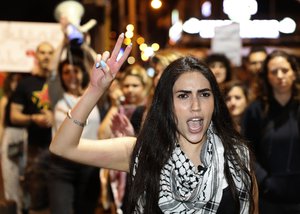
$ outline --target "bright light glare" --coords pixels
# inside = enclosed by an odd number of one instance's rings
[[[134,25],[130,24],[129,23],[126,27],[126,30],[129,31],[133,31],[134,29]]]
[[[223,9],[224,13],[226,13],[231,20],[238,22],[247,21],[245,20],[250,20],[251,16],[257,13],[257,1],[255,0],[224,0],[223,3]]]
[[[251,20],[240,23],[240,36],[243,38],[279,38],[279,30],[285,26],[289,26],[290,30],[294,29],[294,25],[291,20],[287,19],[283,23],[289,23],[284,25],[280,22],[280,23],[276,20]],[[199,31],[199,35],[203,38],[211,38],[215,36],[215,28],[218,27],[229,25],[234,22],[230,20],[199,20],[196,22],[194,19],[193,23],[198,23],[198,24],[191,25],[192,29],[183,28],[184,31],[191,34]],[[183,26],[189,26],[189,24],[184,23]],[[187,29],[190,31],[185,31]],[[191,20],[185,21],[187,22]],[[287,32],[289,31],[284,31]]]
[[[288,34],[291,33],[295,32],[296,28],[296,24],[294,20],[289,17],[285,17],[284,19],[279,22],[279,30],[280,32]]]
[[[150,58],[147,56],[146,56],[142,51],[141,55],[141,59],[144,61],[146,61]]]
[[[133,31],[128,31],[125,33],[125,37],[128,38],[132,38],[133,36]]]
[[[152,67],[149,67],[147,70],[148,77],[149,75],[151,78],[154,77],[155,71]]]
[[[129,45],[131,43],[131,39],[129,38],[125,38],[123,42],[125,45]]]
[[[130,56],[130,58],[129,56],[127,60],[128,64],[134,64],[136,60],[135,59],[133,56]]]
[[[159,0],[152,0],[151,3],[152,8],[157,9],[158,9],[162,6],[162,2]]]
[[[278,30],[279,26],[279,22],[276,20],[254,20],[252,21],[247,21],[241,24],[240,25],[240,36],[243,38],[278,38],[279,36],[279,32]]]
[[[151,46],[153,50],[153,51],[157,51],[161,48],[160,47],[158,43],[153,43]]]
[[[182,27],[183,31],[187,32],[185,33],[194,34],[199,33],[199,28],[195,27],[198,26],[199,26],[200,23],[198,19],[196,18],[190,18],[189,20],[185,21]]]
[[[144,43],[145,41],[146,40],[142,37],[138,37],[137,39],[137,43],[140,45]]]
[[[144,43],[140,45],[139,48],[142,52],[143,51],[147,48],[147,44]]]
[[[268,20],[246,20],[240,23],[240,34],[241,38],[278,38],[280,33],[290,34],[295,32],[296,28],[296,24],[294,20],[289,17],[287,17],[280,21],[274,19]],[[189,34],[199,33],[200,37],[205,38],[213,38],[215,35],[215,28],[232,24],[234,22],[231,20],[199,20],[194,17],[186,21],[183,25],[183,31]],[[169,33],[170,35],[170,30]]]
[[[179,21],[179,11],[177,9],[173,9],[175,10],[172,10],[171,16],[172,24],[173,25],[177,22]]]
[[[206,38],[210,38],[214,37],[215,33],[215,28],[231,24],[233,22],[230,20],[202,20],[200,21],[199,22],[199,28],[198,30],[201,37]],[[196,26],[193,27],[196,28]]]
[[[202,14],[204,17],[208,17],[211,16],[212,10],[212,5],[210,1],[205,1],[202,5],[201,10]]]
[[[179,21],[173,25],[169,30],[169,36],[171,41],[174,42],[178,41],[181,38],[183,29],[182,21]]]
[[[147,47],[146,49],[145,47],[144,54],[149,57],[153,55],[154,55],[154,51],[153,51],[152,47]]]

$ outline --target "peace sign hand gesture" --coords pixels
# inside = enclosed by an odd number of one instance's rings
[[[91,78],[91,83],[90,81],[91,86],[100,89],[104,90],[109,87],[109,86],[119,70],[129,55],[131,51],[132,47],[131,45],[127,46],[123,54],[120,59],[117,60],[118,55],[119,55],[124,38],[124,34],[122,33],[119,37],[116,43],[111,55],[108,51],[105,51],[102,55],[98,54],[97,57],[95,64],[92,71]]]

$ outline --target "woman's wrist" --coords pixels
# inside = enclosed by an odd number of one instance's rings
[[[103,94],[104,93],[104,89],[102,88],[97,87],[90,84],[85,91],[87,93],[93,96],[96,96],[100,98]]]
[[[75,124],[83,128],[88,124],[88,120],[87,120],[84,122],[78,120],[73,118],[71,114],[71,110],[70,108],[67,114],[67,118],[69,119]]]
[[[85,90],[83,95],[84,99],[89,100],[90,100],[90,101],[93,105],[97,105],[96,104],[101,97],[102,97],[104,93],[104,89],[102,88],[97,87],[95,86],[89,85],[86,90]]]
[[[88,116],[92,110],[96,105],[98,101],[103,93],[100,88],[94,87],[96,86],[89,85],[84,92],[79,101],[72,109],[72,117],[76,118],[76,120],[81,121],[86,121],[88,117]]]

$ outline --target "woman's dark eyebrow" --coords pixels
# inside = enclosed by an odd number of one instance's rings
[[[211,91],[211,89],[207,88],[205,88],[203,89],[197,91],[201,93],[204,92]]]
[[[211,91],[211,89],[207,88],[202,89],[198,90],[198,93],[203,93],[204,92]],[[184,90],[179,90],[175,93],[191,93],[191,90],[186,90],[182,89]]]

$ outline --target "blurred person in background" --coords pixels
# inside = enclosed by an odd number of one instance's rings
[[[246,85],[240,81],[236,80],[234,80],[226,83],[224,87],[224,93],[225,101],[235,125],[237,131],[240,132],[241,130],[241,123],[242,117],[249,103],[249,98],[248,89]]]
[[[48,79],[49,91],[49,96],[51,101],[52,109],[56,105],[57,101],[63,97],[64,89],[62,88],[60,79],[58,73],[58,67],[61,61],[68,59],[72,64],[73,57],[82,59],[84,66],[89,70],[93,65],[96,57],[96,53],[90,45],[90,36],[88,32],[81,32],[76,28],[72,28],[72,31],[67,30],[72,26],[68,21],[67,17],[62,16],[60,20],[61,30],[64,36],[62,40],[55,50],[50,64],[51,74]]]
[[[176,50],[169,49],[165,49],[157,52],[150,58],[150,66],[152,66],[154,70],[155,71],[153,80],[154,88],[154,90],[165,68],[173,61],[179,58],[184,56],[182,53]]]
[[[20,185],[20,181],[24,167],[26,140],[27,134],[25,128],[17,126],[12,124],[10,118],[10,112],[11,98],[12,94],[15,90],[20,80],[28,74],[20,73],[7,73],[4,81],[3,90],[3,95],[0,101],[0,139],[1,161],[2,174],[3,178],[4,186],[4,195],[7,200],[12,200],[16,202],[17,206],[17,210],[18,214],[22,214],[23,204],[23,193],[22,189]]]
[[[49,182],[50,204],[50,210],[51,214],[94,214],[98,203],[100,188],[99,173],[99,168],[89,166],[80,164],[67,160],[61,158],[57,156],[53,156],[51,159],[51,163],[49,169]],[[61,83],[64,90],[63,98],[56,103],[54,110],[54,118],[53,135],[55,133],[67,115],[69,110],[73,108],[80,98],[89,82],[89,74],[87,71],[82,59],[74,57],[71,60],[67,58],[59,64],[58,72]],[[82,134],[82,138],[89,139],[98,139],[98,129],[100,122],[100,114],[98,109],[96,106],[92,111],[88,119],[88,123],[85,128]]]
[[[105,139],[109,138],[114,137],[114,130],[112,130],[113,120],[116,114],[120,114],[127,119],[130,124],[130,120],[134,120],[137,118],[132,117],[135,109],[139,106],[144,105],[152,83],[150,77],[149,77],[145,68],[138,64],[128,66],[122,74],[120,74],[118,82],[113,83],[115,84],[119,84],[122,93],[120,97],[111,97],[111,99],[117,99],[112,102],[113,105],[110,108],[103,121],[100,126],[100,139]],[[112,191],[117,210],[118,213],[122,213],[121,208],[123,202],[123,198],[125,193],[126,179],[126,173],[112,170],[109,170],[109,174],[105,169],[101,169],[101,174],[103,191],[108,191],[105,188],[107,185],[106,181],[110,180],[110,186],[112,187]],[[110,95],[115,95],[118,90],[115,86],[116,91]],[[109,195],[105,192],[104,192],[103,195]],[[102,198],[103,202],[107,199]],[[106,177],[109,175],[109,178]]]
[[[10,112],[10,109],[7,109],[10,103],[10,99],[13,92],[16,88],[18,83],[21,79],[22,78],[22,73],[6,73],[4,77],[3,89],[3,95],[1,96],[0,103],[0,139],[2,139],[4,129],[6,120],[9,120],[9,118],[6,118],[7,111]],[[24,77],[26,75],[24,74],[23,74]]]
[[[152,82],[150,77],[149,77],[145,68],[140,65],[136,64],[128,67],[125,70],[119,77],[119,86],[123,94],[119,97],[114,97],[115,101],[112,102],[112,105],[109,110],[100,126],[100,139],[105,139],[111,137],[111,128],[112,120],[113,116],[119,112],[123,113],[130,120],[136,107],[144,105],[147,101],[147,97],[149,94]]]
[[[264,61],[268,55],[265,47],[259,46],[255,46],[251,47],[247,57],[246,66],[246,67],[250,74],[254,75],[260,73],[262,70],[263,65]]]
[[[122,204],[117,202],[122,202],[123,194],[118,194],[124,192],[125,184],[125,179],[116,179],[116,183],[112,184],[110,176],[110,170],[104,169],[100,169],[101,191],[101,195],[100,199],[102,207],[106,211],[110,211],[114,212],[118,210],[118,208],[120,212]],[[118,74],[116,78],[111,84],[107,91],[103,94],[103,99],[100,98],[101,118],[104,114],[104,118],[111,106],[120,106],[124,102],[125,98],[121,89],[119,80]],[[120,188],[124,191],[117,191],[113,192],[111,191],[118,189],[111,186],[115,185],[113,184],[118,184],[118,188]],[[111,126],[113,136],[115,135],[114,130]],[[127,118],[123,113],[122,116]],[[131,131],[130,134],[134,133],[134,131]],[[114,120],[114,115],[112,121]],[[122,175],[124,174],[119,174]]]
[[[259,46],[252,46],[250,50],[246,59],[246,66],[247,78],[245,81],[249,88],[250,92],[251,99],[255,99],[259,94],[261,91],[261,85],[263,84],[261,78],[261,73],[263,65],[264,62],[267,56],[267,51],[265,47]]]
[[[242,129],[245,136],[251,142],[256,158],[256,174],[259,186],[260,194],[260,214],[295,214],[300,213],[300,199],[299,195],[300,189],[300,139],[299,135],[300,125],[300,90],[299,86],[300,82],[299,66],[294,57],[283,51],[277,50],[268,55],[261,72],[262,80],[262,93],[247,109],[244,116]]]
[[[51,106],[48,94],[48,88],[47,79],[50,74],[50,62],[53,56],[54,50],[53,46],[47,42],[42,42],[37,47],[35,57],[37,63],[34,72],[28,77],[21,80],[12,96],[12,101],[11,106],[10,117],[12,124],[25,127],[27,128],[28,137],[27,158],[24,180],[22,183],[24,193],[28,199],[29,204],[26,205],[26,208],[37,213],[44,212],[48,209],[48,190],[47,186],[48,182],[48,167],[50,154],[48,148],[52,138],[51,131],[53,123],[53,115],[50,106]]]
[[[207,64],[214,74],[218,84],[219,84],[220,89],[223,90],[224,86],[224,84],[232,79],[232,69],[230,60],[223,54],[215,53],[213,53],[209,55],[205,58],[206,65]]]

